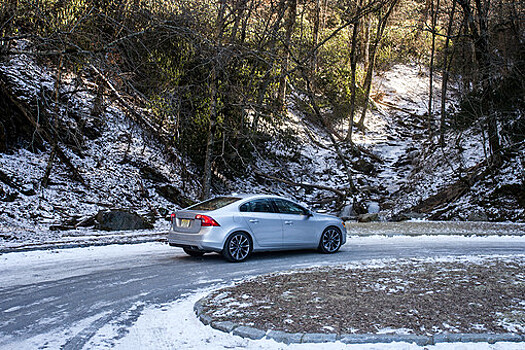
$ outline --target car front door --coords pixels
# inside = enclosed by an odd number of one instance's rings
[[[240,205],[240,212],[253,234],[255,242],[262,247],[273,249],[278,249],[282,247],[283,227],[281,216],[277,212],[273,203],[268,199],[256,199]]]
[[[281,199],[274,199],[274,202],[277,207],[283,221],[283,246],[293,248],[303,247],[307,248],[316,246],[318,242],[317,242],[315,222],[311,218],[310,212],[297,204],[287,200]]]

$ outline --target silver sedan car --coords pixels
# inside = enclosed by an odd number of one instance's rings
[[[186,208],[171,215],[171,229],[167,240],[171,246],[182,247],[186,253],[192,256],[201,256],[205,253],[212,252],[220,252],[228,261],[235,262],[245,261],[252,252],[259,251],[287,250],[296,249],[317,249],[323,253],[336,253],[346,241],[346,229],[343,221],[337,217],[313,212],[290,200],[276,196],[266,195],[219,196]]]

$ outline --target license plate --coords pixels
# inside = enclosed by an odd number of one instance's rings
[[[181,219],[180,222],[180,227],[187,228],[190,226],[191,220],[189,219]]]

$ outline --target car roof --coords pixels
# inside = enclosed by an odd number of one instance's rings
[[[246,199],[265,198],[281,198],[286,199],[284,198],[276,195],[260,194],[231,194],[230,197],[236,197],[240,198],[244,200]],[[227,197],[229,196],[224,196]]]

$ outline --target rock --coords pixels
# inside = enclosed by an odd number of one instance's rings
[[[338,335],[334,334],[316,333],[306,333],[303,337],[301,342],[304,343],[320,343],[335,342]]]
[[[140,166],[140,173],[142,178],[144,179],[148,179],[155,182],[160,183],[164,183],[169,182],[169,179],[156,169],[148,165],[143,164],[145,165]]]
[[[103,123],[102,122],[99,118],[86,118],[86,121],[82,128],[82,134],[91,140],[94,140],[102,136]]]
[[[368,222],[379,221],[379,217],[378,213],[370,213],[366,214],[362,214],[357,217],[358,222]]]
[[[10,190],[9,188],[5,188],[3,184],[0,184],[0,201],[5,202],[11,202],[15,201],[18,196],[18,193]]]
[[[467,221],[489,221],[489,219],[486,213],[485,212],[475,211],[469,214],[467,218]]]
[[[179,189],[169,184],[164,184],[159,186],[154,189],[159,195],[163,197],[167,200],[178,205],[183,208],[185,208],[195,203],[188,198],[182,195]]]
[[[367,161],[363,159],[359,159],[358,161],[353,164],[355,170],[366,174],[372,174],[375,172],[375,168],[374,165]]]
[[[354,209],[352,204],[350,204],[344,206],[339,215],[344,221],[355,218],[357,215],[357,214]]]
[[[424,214],[413,212],[407,212],[403,213],[400,213],[392,217],[392,221],[398,222],[401,221],[411,220],[413,219],[417,220],[421,220],[426,218],[426,215]]]
[[[28,196],[32,196],[36,194],[35,190],[34,189],[32,184],[24,184],[20,186],[20,192],[25,195]]]
[[[375,202],[367,202],[368,212],[373,214],[374,213],[378,213],[380,212],[380,208],[379,203]]]
[[[246,326],[239,326],[233,330],[233,334],[239,336],[243,338],[248,338],[254,340],[258,340],[263,338],[266,334],[266,332],[260,329],[255,328]]]
[[[53,225],[49,226],[49,230],[52,231],[61,231],[74,230],[75,228],[75,226],[71,226],[62,224],[60,225]]]
[[[419,150],[413,150],[407,153],[407,158],[411,160],[413,160],[419,156],[420,154]]]
[[[230,321],[212,321],[211,323],[211,327],[227,333],[229,333],[235,329],[238,325]]]
[[[75,225],[77,227],[87,227],[94,226],[96,223],[95,216],[89,216],[81,218]]]
[[[111,231],[122,230],[131,230],[150,229],[154,226],[144,218],[138,214],[122,210],[112,210],[110,211],[99,211],[95,217],[95,219],[97,222],[97,228],[103,230]]]

